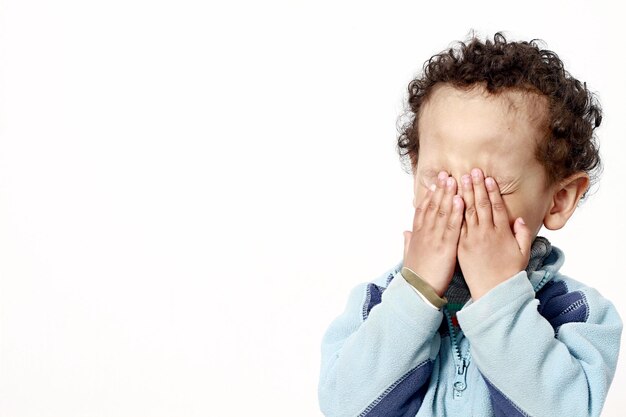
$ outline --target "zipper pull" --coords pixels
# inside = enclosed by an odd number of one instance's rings
[[[467,385],[466,383],[467,365],[465,358],[461,359],[461,363],[456,366],[456,372],[454,381],[453,385],[454,391],[454,399],[462,397],[462,392],[466,389]]]

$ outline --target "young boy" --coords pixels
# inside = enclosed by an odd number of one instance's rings
[[[404,260],[372,282],[357,286],[350,295],[345,312],[333,321],[323,338],[319,394],[321,410],[328,416],[599,416],[616,368],[623,323],[613,305],[595,290],[558,272],[564,261],[563,252],[537,233],[542,226],[554,231],[564,226],[586,193],[601,165],[593,131],[601,122],[601,110],[592,93],[566,72],[556,54],[538,48],[535,42],[509,42],[498,32],[493,41],[474,38],[433,57],[425,64],[423,73],[409,84],[410,122],[404,126],[397,142],[401,157],[409,154],[414,181],[414,215],[412,232],[405,232]]]

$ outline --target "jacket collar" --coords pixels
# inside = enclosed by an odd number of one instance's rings
[[[536,293],[538,291],[557,274],[564,262],[565,258],[563,251],[555,246],[551,246],[551,250],[544,260],[542,265],[536,270],[530,273],[528,277]]]

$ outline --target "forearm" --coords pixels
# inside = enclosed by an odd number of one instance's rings
[[[605,322],[593,323],[584,321],[581,317],[579,322],[564,323],[559,330],[559,336],[555,338],[555,328],[537,311],[538,301],[524,271],[522,271],[498,286],[458,313],[459,322],[472,347],[471,352],[473,360],[490,387],[491,399],[535,417],[560,415],[583,416],[598,416],[604,402],[616,365],[615,345],[619,348],[619,339],[621,332],[621,322],[617,319],[604,315]],[[607,314],[613,314],[613,310],[607,309]]]
[[[432,361],[438,353],[440,341],[437,331],[442,319],[442,313],[424,302],[398,272],[384,293],[380,303],[374,307],[363,322],[359,316],[363,308],[363,290],[354,292],[345,313],[334,321],[324,337],[322,348],[322,365],[319,388],[319,397],[322,410],[327,416],[354,416],[369,408],[385,406],[385,396],[390,393],[390,388],[403,384],[410,385],[414,393],[428,381],[432,367]]]

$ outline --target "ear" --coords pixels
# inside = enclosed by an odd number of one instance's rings
[[[544,226],[550,230],[557,230],[563,227],[572,215],[577,207],[579,201],[583,194],[589,186],[589,177],[587,173],[583,172],[578,172],[566,178],[558,183],[555,187],[549,207],[544,218]]]

